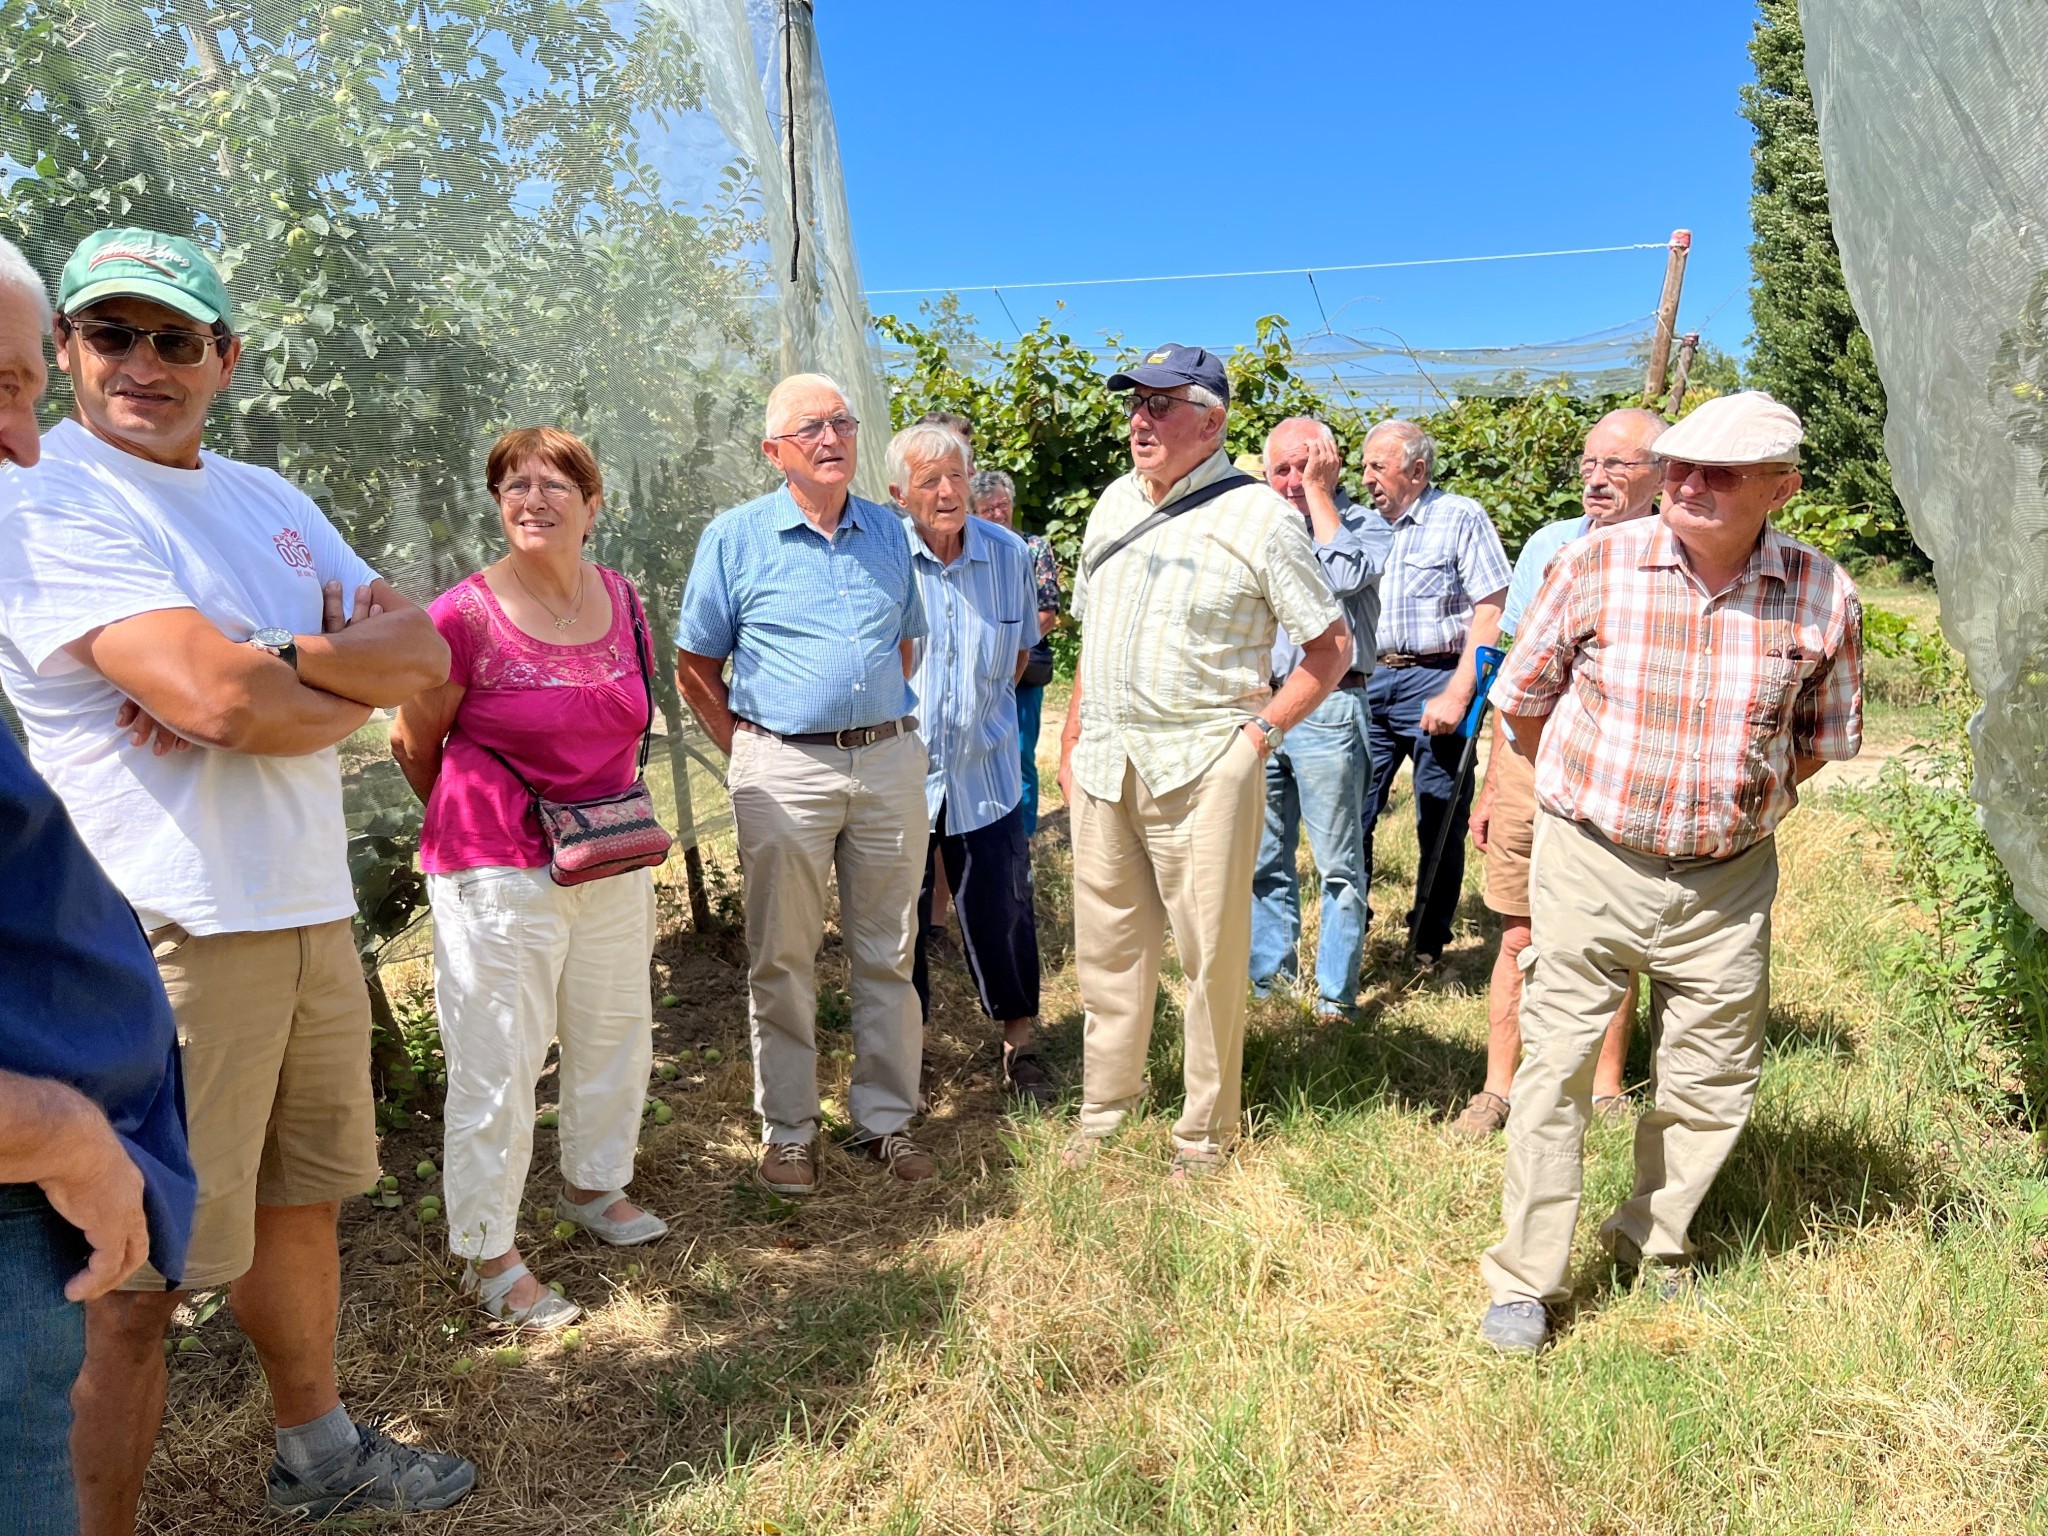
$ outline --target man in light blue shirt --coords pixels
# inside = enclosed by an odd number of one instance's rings
[[[681,605],[677,634],[679,687],[708,734],[729,756],[728,783],[742,863],[756,1094],[766,1145],[756,1182],[784,1198],[811,1194],[817,1183],[816,958],[823,939],[828,874],[837,866],[842,936],[850,960],[854,1064],[847,1105],[855,1130],[845,1147],[911,1184],[933,1177],[933,1161],[904,1131],[918,1106],[923,1033],[912,978],[912,916],[928,840],[923,785],[928,765],[908,682],[912,644],[926,634],[925,617],[900,521],[894,511],[850,494],[860,429],[838,385],[820,375],[794,375],[770,393],[763,451],[785,476],[783,488],[717,516],[701,537]]]
[[[1254,879],[1250,967],[1254,990],[1259,996],[1299,975],[1297,952],[1301,927],[1296,849],[1303,824],[1323,886],[1316,972],[1317,1009],[1324,1018],[1348,1016],[1355,1002],[1366,924],[1370,872],[1365,863],[1362,808],[1372,780],[1367,689],[1375,663],[1380,580],[1393,539],[1384,519],[1352,502],[1338,482],[1340,456],[1327,424],[1302,416],[1276,424],[1264,446],[1266,480],[1300,512],[1310,532],[1316,557],[1344,613],[1352,638],[1352,667],[1316,710],[1294,727],[1267,759],[1265,825]],[[1272,650],[1271,677],[1276,690],[1299,664],[1303,651],[1283,629]]]
[[[1509,1109],[1508,1095],[1520,1055],[1519,1016],[1522,978],[1519,959],[1531,939],[1529,882],[1537,807],[1533,764],[1511,748],[1506,720],[1496,717],[1485,783],[1471,814],[1471,834],[1486,863],[1483,898],[1503,923],[1502,941],[1490,979],[1487,1073],[1485,1084],[1451,1125],[1455,1134],[1481,1140],[1504,1129]],[[1650,446],[1667,427],[1659,414],[1640,407],[1608,412],[1589,433],[1580,462],[1583,514],[1543,526],[1528,539],[1514,567],[1501,619],[1502,644],[1510,642],[1553,563],[1566,546],[1596,530],[1655,514],[1662,466]],[[1611,1023],[1595,1068],[1593,1107],[1604,1118],[1624,1114],[1623,1076],[1635,1004],[1634,989]]]
[[[1057,1097],[1052,1080],[1032,1047],[1039,1002],[1040,972],[1028,844],[1024,832],[1015,684],[1038,637],[1037,588],[1028,549],[1014,533],[969,514],[972,451],[957,433],[944,426],[920,423],[899,433],[889,447],[890,494],[909,514],[905,532],[930,631],[913,649],[912,685],[932,757],[925,789],[931,852],[942,862],[960,919],[965,956],[985,1014],[1003,1026],[1003,1078],[1011,1093],[1047,1106]],[[916,921],[915,986],[927,1015],[929,1008],[928,932],[935,888],[929,858]]]

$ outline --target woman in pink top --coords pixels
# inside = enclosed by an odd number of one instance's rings
[[[555,885],[538,819],[516,772],[549,800],[578,801],[625,790],[636,780],[638,746],[649,723],[649,650],[639,598],[629,580],[582,558],[602,497],[601,473],[589,448],[572,434],[542,426],[509,432],[493,447],[485,470],[509,546],[507,556],[439,596],[429,610],[453,657],[449,683],[404,705],[392,733],[393,753],[425,807],[421,852],[435,926],[435,990],[448,1077],[443,1171],[452,1251],[468,1260],[464,1281],[495,1319],[518,1326],[552,1328],[571,1322],[581,1309],[540,1284],[516,1248],[516,1221],[532,1155],[536,1084],[551,1040],[559,1038],[560,1217],[618,1245],[652,1242],[667,1226],[626,1198],[652,1057],[649,959],[656,931],[652,870],[642,869],[574,886]]]

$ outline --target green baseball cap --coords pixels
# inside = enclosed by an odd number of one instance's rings
[[[219,322],[232,329],[231,299],[215,267],[203,251],[188,239],[145,229],[131,227],[101,230],[83,239],[66,263],[60,277],[57,310],[66,315],[113,297],[137,297],[160,303],[209,326]]]

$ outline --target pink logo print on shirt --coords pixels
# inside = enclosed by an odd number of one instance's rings
[[[285,564],[298,573],[310,576],[315,574],[313,554],[297,530],[287,528],[273,536],[273,542]]]

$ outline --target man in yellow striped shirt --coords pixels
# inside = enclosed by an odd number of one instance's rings
[[[1219,359],[1201,349],[1167,345],[1107,382],[1130,395],[1133,470],[1106,489],[1088,521],[1070,607],[1084,627],[1079,672],[1061,743],[1060,787],[1072,813],[1077,973],[1085,1015],[1083,1112],[1065,1161],[1078,1168],[1140,1101],[1166,929],[1170,923],[1188,990],[1184,1009],[1185,1109],[1174,1127],[1176,1179],[1210,1170],[1227,1152],[1238,1130],[1253,873],[1264,817],[1264,760],[1286,730],[1311,713],[1350,666],[1350,636],[1299,515],[1270,488],[1233,469],[1224,447],[1229,382]],[[1270,651],[1279,627],[1305,641],[1303,661],[1277,692],[1267,676]]]

